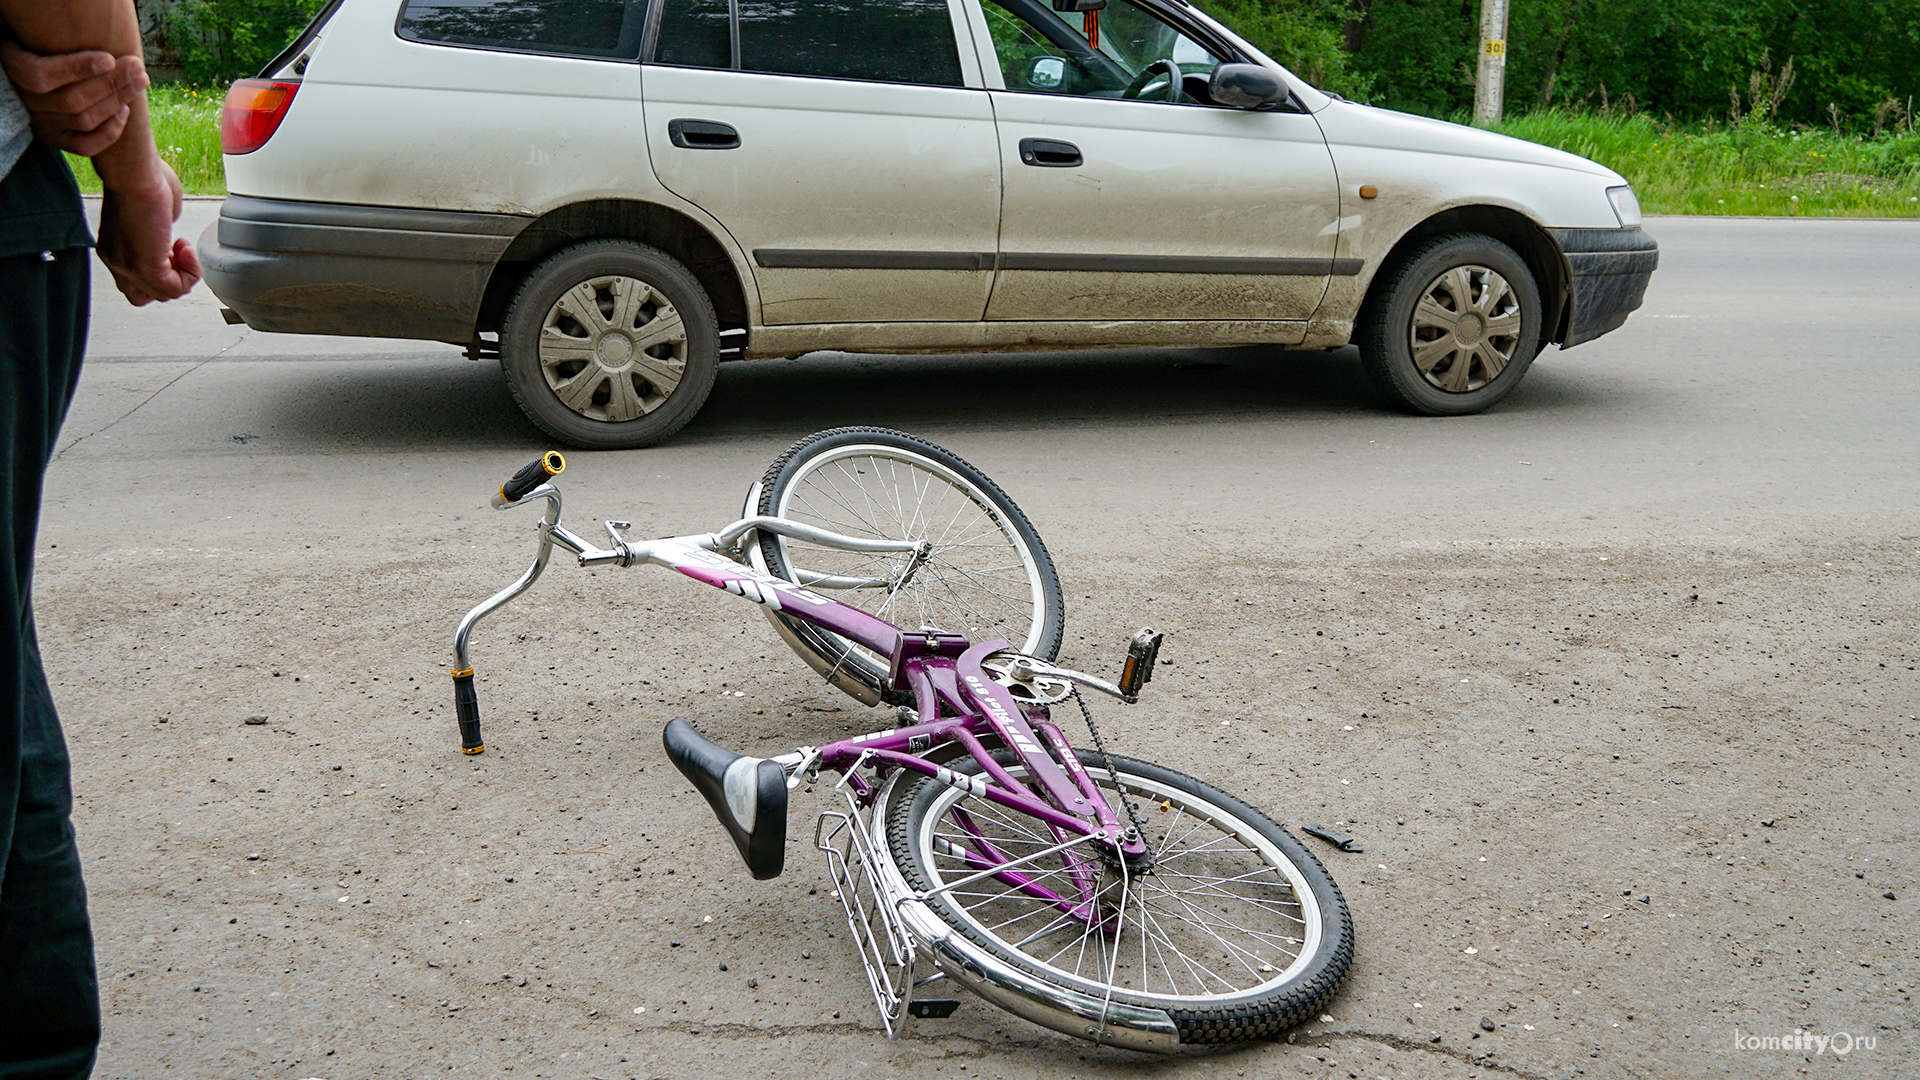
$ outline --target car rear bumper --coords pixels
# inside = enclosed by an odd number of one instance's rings
[[[252,328],[273,332],[430,339],[460,342],[470,340],[489,276],[502,253],[530,219],[522,216],[392,208],[229,196],[217,221],[201,235],[199,251],[208,287]]]
[[[1658,244],[1639,227],[1612,229],[1580,229],[1554,230],[1553,234],[1566,258],[1570,272],[1571,302],[1562,347],[1567,348],[1592,340],[1622,325],[1630,313],[1640,307],[1646,288],[1659,260]]]

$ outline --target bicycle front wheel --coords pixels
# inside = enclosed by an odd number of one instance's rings
[[[931,542],[933,554],[903,585],[893,587],[912,556],[850,552],[770,534],[763,535],[755,556],[767,571],[785,579],[824,588],[859,580],[864,586],[835,588],[830,595],[909,630],[932,628],[981,641],[1002,637],[1017,651],[1047,659],[1055,657],[1062,637],[1064,603],[1052,562],[1029,520],[995,483],[956,454],[913,436],[880,428],[843,428],[820,432],[799,441],[771,465],[762,481],[757,511],[856,537]],[[786,641],[811,665],[844,690],[869,703],[909,700],[889,690],[887,658],[768,608]]]
[[[1353,954],[1353,929],[1343,896],[1323,867],[1287,830],[1235,797],[1174,770],[1117,755],[1112,758],[1119,789],[1099,756],[1076,750],[1123,820],[1128,819],[1117,792],[1124,791],[1145,816],[1152,865],[1122,873],[1117,858],[1101,858],[1089,845],[1020,865],[1016,871],[947,887],[989,865],[985,854],[1016,861],[1060,842],[1044,823],[932,777],[920,780],[893,808],[887,826],[891,856],[910,888],[926,894],[929,908],[976,947],[1098,1010],[1105,1002],[1159,1009],[1173,1019],[1182,1043],[1227,1043],[1279,1035],[1316,1014],[1346,973]],[[1004,750],[996,757],[1022,779],[1026,768]],[[965,775],[983,771],[971,761],[953,767]]]

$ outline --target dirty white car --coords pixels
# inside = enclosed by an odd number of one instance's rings
[[[1525,142],[1342,101],[1317,91],[1181,0],[335,0],[261,77],[234,86],[222,122],[230,199],[201,242],[207,281],[237,319],[261,331],[443,339],[500,361],[516,398],[539,427],[577,447],[645,446],[677,431],[704,403],[720,360],[791,356],[819,349],[914,352],[1260,343],[1318,349],[1357,343],[1375,385],[1398,405],[1427,414],[1477,413],[1511,392],[1541,347],[1578,345],[1618,326],[1639,303],[1658,257],[1626,181],[1594,162]]]

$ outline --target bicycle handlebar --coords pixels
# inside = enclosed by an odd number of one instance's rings
[[[516,503],[549,478],[563,473],[566,466],[564,457],[557,451],[548,451],[519,470],[502,485],[498,494],[498,505],[510,505]]]

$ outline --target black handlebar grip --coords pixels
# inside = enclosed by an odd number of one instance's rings
[[[565,458],[557,451],[549,451],[517,472],[502,485],[500,493],[505,503],[515,503],[550,477],[558,475],[566,468]]]
[[[462,752],[469,755],[484,753],[484,745],[481,735],[476,691],[473,686],[473,669],[468,669],[452,673],[455,689],[455,701],[461,738]]]

